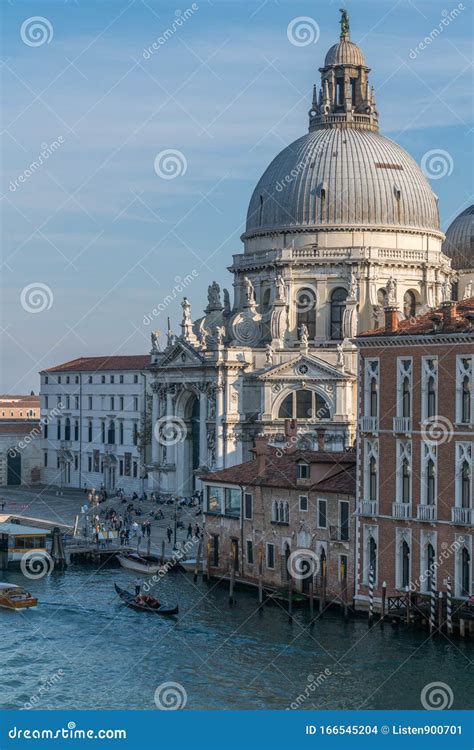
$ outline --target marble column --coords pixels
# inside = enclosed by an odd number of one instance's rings
[[[216,468],[219,469],[223,468],[224,456],[224,437],[223,433],[224,405],[224,387],[222,383],[218,383],[216,387]]]
[[[152,463],[154,464],[159,463],[159,444],[155,430],[156,426],[159,416],[159,395],[158,388],[153,388],[152,405],[152,434],[151,438],[152,448]]]
[[[208,456],[207,435],[207,392],[201,389],[200,396],[199,425],[199,463],[201,467],[207,465]]]

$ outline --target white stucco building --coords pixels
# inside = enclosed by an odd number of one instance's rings
[[[82,357],[56,366],[41,372],[41,417],[43,433],[41,443],[42,455],[41,482],[60,487],[85,487],[99,489],[102,485],[108,490],[121,487],[128,493],[143,490],[146,474],[146,432],[146,376],[142,369],[151,361],[149,355]]]
[[[443,253],[437,199],[419,166],[405,150],[379,132],[379,116],[363,51],[350,40],[346,17],[339,40],[327,53],[321,72],[321,87],[315,88],[309,116],[309,132],[282,151],[267,168],[251,196],[243,242],[244,252],[235,254],[231,266],[233,295],[211,283],[203,317],[192,318],[189,300],[183,299],[183,318],[179,337],[169,334],[165,351],[159,352],[154,338],[149,371],[153,396],[152,421],[154,425],[149,480],[149,487],[186,495],[194,488],[200,470],[225,468],[247,459],[255,436],[262,433],[284,449],[284,418],[298,418],[300,447],[342,450],[353,444],[356,418],[356,351],[350,340],[359,332],[382,324],[384,306],[396,304],[407,318],[451,296],[451,262]]]

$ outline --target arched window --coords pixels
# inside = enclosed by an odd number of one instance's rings
[[[369,416],[377,417],[378,413],[378,386],[377,379],[373,376],[370,380],[370,391],[369,395],[370,399],[370,412]]]
[[[326,420],[330,418],[330,410],[328,404],[324,398],[314,391],[306,389],[302,389],[293,392],[286,396],[280,406],[277,418],[284,419],[317,420]]]
[[[74,439],[75,441],[79,441],[79,420],[76,419],[74,423]]]
[[[408,376],[404,376],[402,383],[402,417],[411,417],[411,396],[410,379]]]
[[[404,315],[406,319],[416,316],[416,299],[415,295],[412,291],[408,290],[404,295],[403,301],[404,311]]]
[[[375,540],[371,535],[369,543],[369,571],[371,568],[373,575],[373,579],[375,582],[377,575],[377,545]]]
[[[376,502],[377,500],[377,463],[375,457],[371,456],[369,463],[369,500]]]
[[[115,444],[115,423],[112,419],[109,424],[107,440],[108,445],[109,444]]]
[[[90,444],[93,440],[93,422],[94,421],[90,420],[88,422],[88,441]]]
[[[410,503],[410,470],[408,461],[405,457],[402,462],[402,495],[401,499],[402,503]]]
[[[467,549],[464,547],[461,554],[461,596],[466,596],[466,597],[470,595],[470,555]]]
[[[404,540],[402,544],[402,586],[404,589],[408,587],[410,583],[410,551],[409,546],[405,540]]]
[[[266,289],[263,294],[262,301],[262,312],[264,313],[268,312],[270,308],[271,296],[271,289]]]
[[[427,384],[427,419],[435,416],[437,411],[436,400],[436,395],[435,380],[434,376],[429,376]]]
[[[71,424],[70,419],[68,416],[65,421],[65,429],[64,438],[67,442],[71,440]]]
[[[119,443],[122,445],[124,441],[124,426],[123,421],[120,421],[119,424]]]
[[[300,335],[300,329],[302,325],[306,326],[308,333],[309,340],[314,340],[316,333],[316,297],[314,292],[312,289],[304,288],[297,292],[295,301],[297,317],[297,323],[298,335]]]
[[[339,340],[343,338],[343,318],[345,307],[345,303],[347,296],[347,290],[343,288],[337,288],[332,292],[330,306],[330,338],[334,340]]]
[[[434,461],[430,458],[427,463],[426,472],[426,505],[435,505],[435,466]]]
[[[288,524],[289,522],[289,503],[285,501],[283,510],[284,514],[284,522]]]
[[[57,420],[57,439],[60,440],[61,438],[61,421],[59,420]]]
[[[435,566],[435,552],[433,546],[428,543],[426,555],[427,571],[427,575],[426,588],[429,593],[432,589],[434,584],[435,572],[434,564]]]
[[[387,292],[384,288],[380,288],[377,292],[377,301],[379,306],[383,308],[387,306]]]
[[[468,461],[463,461],[461,469],[461,507],[466,508],[471,508],[471,484],[470,467]]]
[[[471,420],[471,404],[470,379],[468,375],[465,375],[462,380],[461,407],[461,415],[462,423],[469,424]]]
[[[272,511],[272,520],[275,522],[277,522],[279,518],[278,503],[276,500],[273,502]]]

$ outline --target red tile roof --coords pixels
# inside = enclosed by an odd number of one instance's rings
[[[203,481],[220,483],[239,484],[246,486],[255,485],[282,488],[297,488],[306,490],[333,492],[348,494],[354,494],[356,483],[356,454],[352,452],[298,451],[281,455],[276,449],[270,448],[266,456],[266,464],[264,472],[260,473],[258,469],[259,463],[257,458],[229,468],[200,476]],[[327,465],[327,477],[313,483],[297,481],[297,463],[302,461],[312,464],[318,463]]]
[[[44,370],[41,372],[77,372],[90,371],[94,372],[108,370],[140,370],[147,366],[150,362],[150,355],[127,355],[123,356],[82,357],[81,357]]]
[[[0,420],[0,435],[26,435],[32,432],[35,428],[39,428],[39,421],[35,420],[24,420],[12,422],[5,420]]]
[[[39,396],[33,395],[14,395],[7,394],[3,395],[0,395],[0,408],[5,407],[11,406],[19,408],[29,406],[38,407],[40,401]]]
[[[457,315],[452,321],[444,319],[444,311],[443,307],[431,310],[421,315],[405,320],[399,322],[398,327],[396,331],[390,331],[383,327],[361,333],[357,338],[362,338],[382,336],[391,337],[398,337],[420,335],[431,335],[451,333],[466,333],[470,331],[474,334],[474,329],[473,320],[467,317],[474,315],[474,297],[467,299],[455,303],[457,307]],[[434,330],[433,316],[438,316],[441,320],[438,330]]]

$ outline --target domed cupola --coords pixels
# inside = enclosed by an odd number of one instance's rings
[[[471,205],[457,216],[446,231],[446,236],[443,246],[443,251],[452,261],[452,267],[457,270],[474,269],[474,205]]]

